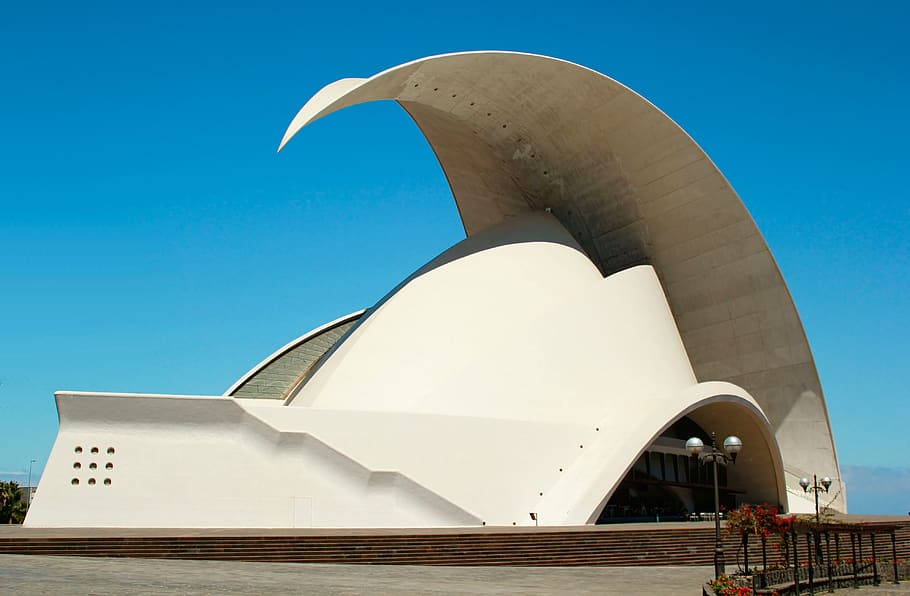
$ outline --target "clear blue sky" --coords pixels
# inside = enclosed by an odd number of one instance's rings
[[[404,112],[392,103],[366,105],[334,115],[304,130],[280,156],[274,153],[285,127],[301,105],[322,85],[345,76],[364,76],[417,57],[458,50],[508,49],[547,54],[577,62],[616,78],[651,100],[688,131],[726,174],[759,225],[789,284],[816,357],[853,512],[910,512],[908,349],[910,333],[910,201],[907,192],[910,79],[907,3],[761,3],[759,9],[728,2],[602,3],[369,3],[7,2],[0,9],[0,477],[24,481],[31,458],[39,475],[56,435],[55,389],[218,394],[268,353],[316,325],[374,302],[409,272],[463,236],[451,195],[432,153]]]

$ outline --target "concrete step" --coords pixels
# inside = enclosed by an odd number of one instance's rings
[[[667,528],[650,528],[588,528],[584,530],[510,531],[493,528],[478,532],[454,533],[450,531],[390,533],[386,531],[356,533],[294,534],[230,535],[221,533],[206,535],[160,535],[151,530],[148,535],[117,535],[115,529],[108,535],[78,535],[78,531],[62,532],[60,536],[32,533],[25,527],[19,533],[0,537],[0,553],[48,555],[325,563],[456,565],[568,566],[583,565],[637,566],[642,565],[707,565],[713,561],[714,528],[702,526]],[[737,536],[723,536],[727,565],[742,563],[744,554]],[[909,522],[898,534],[898,557],[910,557],[910,526]],[[749,565],[761,564],[761,542],[753,539],[749,546]],[[879,558],[891,557],[890,541],[880,539],[877,551]],[[781,553],[773,548],[773,539],[768,548],[768,562],[780,561]],[[871,556],[871,548],[864,546],[864,557]],[[804,547],[799,550],[803,561],[806,551]],[[842,543],[841,557],[847,552]]]

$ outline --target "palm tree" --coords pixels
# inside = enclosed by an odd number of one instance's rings
[[[22,499],[22,492],[18,483],[14,481],[4,482],[0,480],[0,523],[12,524],[15,523],[20,523],[24,520],[27,509],[27,505]]]

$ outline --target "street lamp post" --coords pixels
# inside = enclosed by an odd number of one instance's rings
[[[821,534],[819,499],[819,493],[823,491],[827,494],[832,483],[831,478],[826,476],[821,479],[820,485],[816,475],[814,473],[811,485],[809,479],[805,477],[800,478],[799,484],[807,494],[810,490],[814,494],[816,525],[815,532],[816,536],[815,542],[816,558],[819,563],[822,563],[821,548]]]
[[[32,466],[36,461],[35,459],[31,459],[29,465],[29,470],[27,486],[27,511],[30,506],[31,496],[32,490],[31,486]]]
[[[827,494],[832,483],[831,478],[826,476],[821,479],[821,486],[820,486],[816,475],[814,474],[811,486],[808,478],[804,477],[800,478],[799,483],[805,492],[813,491],[815,499],[815,511],[817,524],[820,524],[819,503],[819,494],[822,490]]]
[[[687,440],[686,445],[687,452],[691,455],[698,456],[700,461],[711,461],[713,466],[714,509],[715,529],[715,544],[714,557],[715,579],[725,572],[724,555],[720,532],[720,513],[718,467],[718,461],[727,462],[735,462],[736,458],[742,447],[742,440],[733,435],[727,437],[723,443],[723,450],[717,449],[716,435],[713,431],[711,435],[712,441],[710,453],[703,453],[705,445],[699,437],[693,437]]]

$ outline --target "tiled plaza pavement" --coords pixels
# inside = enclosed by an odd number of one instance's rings
[[[27,555],[0,555],[0,594],[51,594],[55,595],[112,594],[500,594],[597,594],[696,595],[701,593],[701,584],[713,573],[710,567],[585,567],[559,568],[314,565],[240,562],[33,556]]]
[[[910,596],[910,583],[904,582],[898,585],[888,584],[882,584],[878,586],[864,586],[851,592],[854,594],[858,594],[862,596]]]

